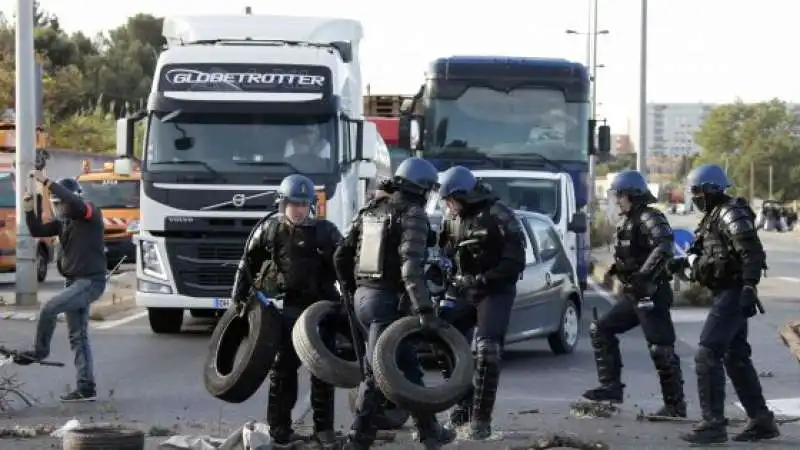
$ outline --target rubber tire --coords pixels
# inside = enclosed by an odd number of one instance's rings
[[[63,450],[145,450],[145,435],[141,430],[137,430],[124,428],[102,427],[89,427],[81,429],[67,431],[64,436],[62,442]]]
[[[388,409],[384,409],[373,418],[373,425],[379,430],[386,430],[393,431],[403,429],[410,416],[410,412],[398,407]],[[348,392],[348,400],[351,412],[355,415],[356,409],[356,403],[358,394],[358,390],[353,389]]]
[[[152,331],[157,334],[177,334],[181,332],[184,316],[184,310],[180,308],[148,308],[148,320]]]
[[[332,314],[339,314],[339,305],[331,301],[318,301],[305,309],[298,319],[292,331],[292,341],[296,352],[303,365],[317,378],[336,387],[349,389],[356,388],[361,383],[362,375],[360,367],[357,361],[346,360],[335,354],[324,344],[319,333],[319,325],[324,319]]]
[[[438,336],[449,348],[455,360],[455,366],[449,379],[442,384],[432,387],[418,386],[409,381],[397,365],[396,356],[399,345],[411,335],[421,331],[418,317],[407,316],[392,323],[379,337],[374,350],[372,367],[376,383],[387,398],[401,408],[422,413],[438,413],[446,410],[457,403],[472,384],[474,365],[470,344],[457,329],[448,324],[443,324],[438,331]]]
[[[283,333],[281,313],[274,306],[265,306],[261,301],[252,301],[248,304],[245,317],[240,317],[235,308],[229,308],[220,319],[212,334],[205,360],[203,374],[206,390],[214,397],[229,403],[242,403],[256,393],[267,377],[273,364]],[[220,364],[228,367],[220,371]]]
[[[191,309],[189,311],[192,318],[210,319],[214,318],[222,311],[215,309]]]
[[[557,355],[568,354],[573,353],[577,346],[580,340],[581,324],[581,318],[580,311],[573,298],[570,297],[566,299],[564,310],[560,318],[560,325],[558,331],[547,336],[548,343],[553,353]],[[577,338],[573,344],[567,342],[564,335],[565,319],[570,309],[576,314],[578,322]]]
[[[50,260],[48,251],[44,244],[40,244],[37,246],[36,273],[38,282],[41,283],[47,279],[48,271],[49,260]]]

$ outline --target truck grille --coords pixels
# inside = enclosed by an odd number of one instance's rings
[[[178,294],[195,297],[229,297],[234,282],[237,265],[243,251],[246,237],[240,238],[212,239],[190,239],[166,238],[166,247],[167,257],[171,266]]]

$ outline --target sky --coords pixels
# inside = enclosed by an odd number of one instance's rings
[[[464,54],[557,57],[583,62],[587,61],[586,36],[565,34],[567,28],[585,32],[589,29],[589,10],[592,0],[493,0],[489,2],[442,0],[405,0],[396,4],[358,0],[307,0],[283,3],[240,0],[144,0],[108,2],[93,0],[41,0],[42,8],[57,15],[63,28],[70,32],[80,30],[90,35],[122,25],[127,17],[141,12],[161,16],[180,14],[240,14],[248,4],[253,6],[253,14],[310,15],[354,18],[361,21],[366,32],[361,51],[363,75],[373,94],[413,94],[419,89],[427,63],[437,57]],[[651,102],[692,102],[721,103],[735,100],[758,101],[775,97],[800,103],[800,84],[797,77],[799,63],[793,50],[798,35],[793,30],[800,15],[800,0],[648,0],[648,47],[647,100]],[[637,135],[640,62],[641,0],[598,0],[598,30],[608,30],[610,34],[598,36],[597,63],[604,66],[597,72],[598,115],[609,119],[613,132]],[[17,1],[0,0],[0,11],[13,18]]]

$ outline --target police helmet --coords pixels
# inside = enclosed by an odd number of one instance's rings
[[[277,201],[283,203],[302,204],[311,206],[315,203],[316,199],[315,187],[313,181],[307,177],[299,174],[292,174],[283,179],[277,191]]]
[[[453,166],[442,173],[439,177],[439,194],[442,199],[446,199],[455,196],[465,196],[475,190],[478,184],[477,180],[473,173],[465,167],[461,166]]]
[[[644,199],[645,202],[650,203],[657,201],[650,191],[644,178],[640,172],[635,170],[625,170],[617,174],[611,183],[610,190],[616,195],[622,194],[628,196],[633,202],[636,199]]]
[[[690,192],[694,195],[702,193],[707,194],[723,193],[731,184],[725,172],[720,166],[712,164],[703,164],[690,171],[687,177],[687,186]]]
[[[434,165],[425,159],[417,157],[411,157],[404,160],[397,168],[394,175],[394,184],[399,189],[418,194],[423,194],[436,188],[438,179],[438,172]]]
[[[62,178],[58,180],[57,179],[56,183],[70,192],[80,197],[83,193],[82,188],[80,184],[76,179],[72,178]],[[53,202],[59,202],[62,200],[54,193],[51,197]]]

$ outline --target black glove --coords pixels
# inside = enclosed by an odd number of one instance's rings
[[[755,316],[757,312],[757,305],[759,301],[756,287],[751,285],[745,285],[742,289],[739,301],[741,309],[745,317],[748,318]]]
[[[670,274],[676,275],[681,275],[684,273],[685,269],[689,268],[688,258],[684,257],[676,258],[670,260],[667,264],[667,269]]]
[[[430,335],[435,335],[441,325],[441,319],[434,314],[433,308],[415,308],[415,314],[418,318],[423,334]]]
[[[485,278],[481,275],[459,275],[454,278],[454,287],[459,290],[463,291],[477,289],[485,286],[486,284]]]
[[[609,278],[617,275],[618,273],[618,267],[616,263],[613,263],[608,269],[605,274],[603,278]]]

